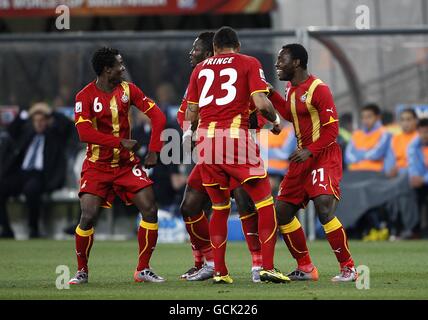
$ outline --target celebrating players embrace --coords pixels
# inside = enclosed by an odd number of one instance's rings
[[[339,184],[342,174],[340,146],[336,143],[338,132],[338,117],[331,93],[327,85],[307,72],[308,55],[304,47],[297,44],[286,45],[279,52],[276,67],[279,79],[288,82],[284,99],[267,83],[260,63],[256,58],[240,53],[240,43],[236,32],[228,27],[222,27],[215,34],[207,32],[199,34],[189,54],[193,70],[185,96],[177,117],[187,140],[197,131],[196,148],[198,160],[190,175],[181,210],[192,245],[196,265],[180,277],[189,281],[200,281],[213,278],[214,283],[234,283],[226,265],[227,222],[231,207],[231,191],[236,200],[248,246],[253,257],[252,281],[282,283],[294,280],[318,280],[319,275],[309,256],[304,232],[296,216],[298,210],[312,200],[331,246],[340,264],[340,273],[332,281],[355,281],[357,276],[344,229],[334,213],[340,194]],[[156,165],[162,146],[160,136],[165,124],[165,117],[153,101],[146,97],[137,86],[123,80],[122,75],[125,69],[121,55],[116,49],[102,48],[94,54],[92,62],[97,78],[77,94],[75,112],[76,125],[81,141],[88,143],[87,154],[82,170],[80,193],[82,216],[75,235],[78,271],[70,284],[80,284],[88,282],[88,259],[93,241],[93,225],[101,206],[109,206],[116,194],[127,203],[134,203],[143,215],[138,234],[139,249],[138,264],[134,276],[136,282],[161,282],[165,280],[149,268],[149,261],[157,240],[157,210],[150,180],[143,170],[135,153],[138,143],[130,137],[128,114],[131,105],[135,106],[150,118],[152,125],[151,139],[144,165],[147,169]],[[279,134],[282,130],[280,116],[293,124],[298,144],[297,149],[290,157],[290,168],[283,180],[275,206],[269,181],[258,146],[249,133],[249,129],[257,127],[249,117],[272,124],[272,133]],[[286,276],[274,267],[274,254],[278,228],[297,263],[297,268]],[[211,202],[212,214],[209,222],[204,208]]]

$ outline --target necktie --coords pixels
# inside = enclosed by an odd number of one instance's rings
[[[35,168],[35,166],[38,150],[41,143],[41,135],[37,135],[35,139],[34,146],[28,165],[27,170],[31,170]]]

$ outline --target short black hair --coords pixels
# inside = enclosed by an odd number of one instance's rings
[[[394,123],[395,118],[394,113],[388,110],[384,110],[386,111],[381,112],[381,120],[383,125],[389,125]]]
[[[288,44],[283,46],[282,49],[289,51],[291,56],[293,60],[295,60],[299,59],[300,61],[300,67],[304,69],[305,71],[307,68],[308,58],[308,54],[306,49],[301,44],[293,43],[292,44]]]
[[[418,128],[423,127],[428,127],[428,118],[421,118],[418,123]]]
[[[113,67],[116,61],[116,56],[120,54],[118,50],[108,47],[103,47],[99,49],[93,54],[92,61],[92,66],[97,76],[101,75],[104,69],[104,67]]]
[[[403,110],[400,113],[400,115],[404,113],[408,113],[412,115],[413,117],[413,118],[417,119],[418,117],[415,110],[412,108],[407,108]]]
[[[214,32],[203,32],[198,35],[198,39],[200,40],[203,47],[203,49],[205,52],[209,52],[213,53],[214,52],[213,45]]]
[[[238,36],[235,30],[230,27],[226,26],[222,26],[219,30],[218,29],[214,35],[213,42],[216,47],[221,48],[236,48],[240,45]]]
[[[379,106],[377,104],[373,103],[368,103],[370,104],[366,104],[361,110],[361,112],[365,111],[369,111],[373,112],[376,116],[379,116],[381,114],[381,110]]]

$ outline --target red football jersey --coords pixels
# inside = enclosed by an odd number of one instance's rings
[[[187,103],[197,103],[199,106],[199,117],[200,119],[199,128],[204,129],[208,129],[208,135],[216,129],[234,129],[248,129],[250,100],[251,95],[256,92],[268,92],[268,88],[260,62],[254,57],[236,53],[228,53],[214,56],[203,61],[195,67],[191,76],[187,94]]]
[[[278,110],[285,119],[293,123],[297,140],[297,144],[299,148],[304,148],[310,145],[319,139],[321,128],[324,126],[338,121],[338,116],[331,92],[328,86],[314,76],[310,75],[307,80],[295,87],[289,82],[286,87],[285,102],[284,108]]]
[[[128,163],[138,163],[139,159],[135,156],[133,152],[124,148],[120,148],[120,139],[130,139],[131,131],[128,114],[132,104],[145,113],[157,105],[153,101],[146,97],[142,91],[135,85],[124,81],[115,88],[111,93],[107,93],[99,89],[94,81],[90,83],[76,95],[75,114],[75,125],[85,122],[91,123],[93,128],[99,132],[118,139],[102,145],[88,143],[86,158],[92,162],[117,167],[121,164]],[[160,143],[153,143],[156,144],[153,151],[159,151],[161,146],[156,145]]]

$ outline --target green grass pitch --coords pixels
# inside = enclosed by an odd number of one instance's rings
[[[169,299],[356,299],[428,299],[428,241],[387,242],[369,243],[351,241],[350,246],[357,265],[367,265],[370,269],[370,290],[358,290],[354,283],[331,284],[330,278],[338,272],[336,260],[326,241],[317,241],[309,243],[313,259],[320,272],[320,280],[316,282],[304,282],[284,284],[253,284],[250,280],[250,256],[245,244],[240,242],[229,242],[227,250],[227,260],[230,273],[235,281],[233,285],[214,285],[209,281],[194,283],[179,280],[179,275],[191,265],[192,258],[189,244],[159,244],[154,253],[151,264],[154,270],[166,278],[167,282],[159,284],[147,283],[133,283],[132,278],[137,256],[137,241],[95,241],[90,258],[90,283],[82,286],[73,286],[68,289],[58,290],[55,285],[57,275],[55,271],[58,264],[70,266],[71,275],[74,275],[76,265],[74,251],[74,241],[54,241],[48,240],[26,241],[11,241],[1,240],[0,245],[0,299]],[[288,272],[294,267],[294,263],[283,242],[278,240],[276,251],[276,266],[284,272]]]

